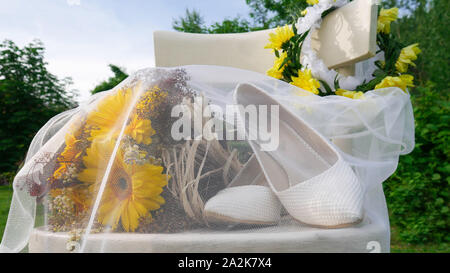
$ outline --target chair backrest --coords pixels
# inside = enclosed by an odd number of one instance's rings
[[[193,64],[229,66],[264,73],[272,66],[274,57],[272,51],[263,48],[268,42],[268,38],[273,29],[235,34],[197,34],[168,31],[154,31],[155,63],[157,67],[168,67]],[[319,30],[312,34],[312,46],[328,67],[338,69],[342,73],[349,75],[353,73],[355,63],[371,57],[375,55],[376,49],[377,7],[374,0],[356,0],[332,12],[325,17]]]

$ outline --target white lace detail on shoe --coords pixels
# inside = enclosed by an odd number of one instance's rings
[[[273,192],[268,187],[253,185],[249,185],[247,186],[243,186],[227,188],[221,191],[207,202],[205,206],[205,212],[214,214],[225,219],[234,219],[235,222],[250,223],[260,222],[275,223],[280,219],[281,204]]]
[[[293,217],[302,222],[313,225],[326,226],[334,226],[357,222],[362,218],[363,204],[363,190],[362,186],[356,177],[352,169],[343,161],[340,159],[337,163],[325,172],[286,190],[276,193],[287,210]]]

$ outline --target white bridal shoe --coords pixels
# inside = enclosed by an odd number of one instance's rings
[[[281,204],[276,196],[268,186],[255,155],[252,156],[230,183],[227,188],[219,192],[213,197],[208,200],[205,205],[203,214],[206,220],[211,223],[229,223],[244,224],[267,225],[272,225],[277,224],[280,219],[281,209]]]
[[[273,151],[260,151],[261,142],[256,138],[250,138],[249,142],[261,166],[266,179],[271,188],[289,214],[298,221],[315,226],[331,228],[344,227],[361,221],[363,212],[363,189],[352,169],[341,157],[334,147],[322,136],[298,117],[280,104],[269,95],[252,85],[242,84],[236,88],[234,95],[235,103],[245,107],[249,105],[267,105],[269,110],[271,105],[279,105],[279,116],[271,117],[268,110],[268,118],[279,118],[279,144],[277,149]],[[238,209],[245,200],[245,206],[250,206],[249,202],[254,202],[254,212],[271,210],[263,205],[263,195],[269,197],[268,193],[257,192],[243,187],[235,187],[224,190],[225,194],[219,194],[212,199],[218,198],[225,204],[231,204]],[[242,108],[240,108],[240,117],[245,125],[247,134],[249,126]],[[241,209],[242,215],[236,214],[234,218],[243,218],[247,211]],[[274,203],[269,201],[267,205]]]
[[[241,224],[264,225],[272,225],[277,224],[280,219],[281,209],[281,204],[275,195],[269,187],[257,185],[246,185],[248,186],[230,187],[219,192],[206,203],[204,209],[204,217],[211,223],[230,223]]]

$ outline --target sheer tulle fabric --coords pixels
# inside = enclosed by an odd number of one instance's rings
[[[175,68],[151,68],[138,71],[114,89],[93,96],[79,107],[55,116],[37,133],[30,146],[25,163],[13,181],[14,193],[7,224],[0,249],[4,252],[19,252],[27,246],[30,235],[35,228],[56,232],[68,232],[71,236],[65,247],[70,251],[111,251],[106,240],[98,250],[86,249],[87,243],[95,233],[112,233],[174,234],[194,230],[202,233],[240,229],[244,227],[208,223],[202,215],[205,202],[228,185],[253,152],[245,140],[174,140],[171,136],[172,126],[179,118],[170,116],[174,105],[183,105],[184,109],[196,109],[194,97],[202,96],[210,103],[222,107],[233,104],[232,94],[238,83],[250,83],[262,89],[306,121],[334,144],[346,162],[352,167],[365,191],[364,204],[365,217],[389,227],[387,210],[381,185],[396,169],[399,156],[410,152],[414,146],[414,121],[409,95],[398,88],[379,89],[365,93],[363,99],[353,99],[337,96],[320,97],[281,81],[257,73],[233,68],[213,66],[186,66]],[[256,232],[261,226],[245,226],[246,232]],[[285,222],[281,221],[270,229],[275,232]],[[199,124],[204,126],[209,118],[202,117]],[[214,116],[219,120],[227,118],[223,116]]]

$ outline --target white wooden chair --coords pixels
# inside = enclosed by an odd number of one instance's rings
[[[167,67],[196,64],[201,65],[218,65],[234,67],[264,73],[273,65],[274,56],[272,52],[264,47],[268,42],[269,33],[273,32],[273,29],[237,34],[196,34],[168,31],[154,31],[155,63],[157,67]],[[353,74],[355,63],[375,55],[376,47],[377,7],[371,0],[357,0],[331,13],[325,17],[319,31],[312,34],[312,45],[329,68],[339,69],[339,72],[348,75]]]
[[[210,231],[197,231],[173,234],[92,234],[86,245],[86,251],[100,251],[106,244],[109,251],[126,252],[389,252],[390,237],[387,222],[387,210],[382,187],[380,185],[368,194],[369,201],[379,207],[379,211],[385,211],[380,215],[367,215],[361,223],[353,227],[340,229],[319,229],[288,222],[280,227],[263,228],[252,232],[235,230],[230,232]],[[157,67],[167,67],[196,64],[229,66],[263,73],[273,65],[273,52],[264,48],[271,30],[237,34],[193,34],[168,31],[154,31],[155,57]],[[342,74],[353,75],[355,63],[375,55],[376,46],[377,6],[372,0],[356,0],[326,16],[319,31],[313,34],[313,47],[329,68],[337,68]],[[51,233],[37,227],[30,236],[29,249],[32,252],[50,251],[55,252],[66,252],[65,245],[69,236],[64,233]]]

